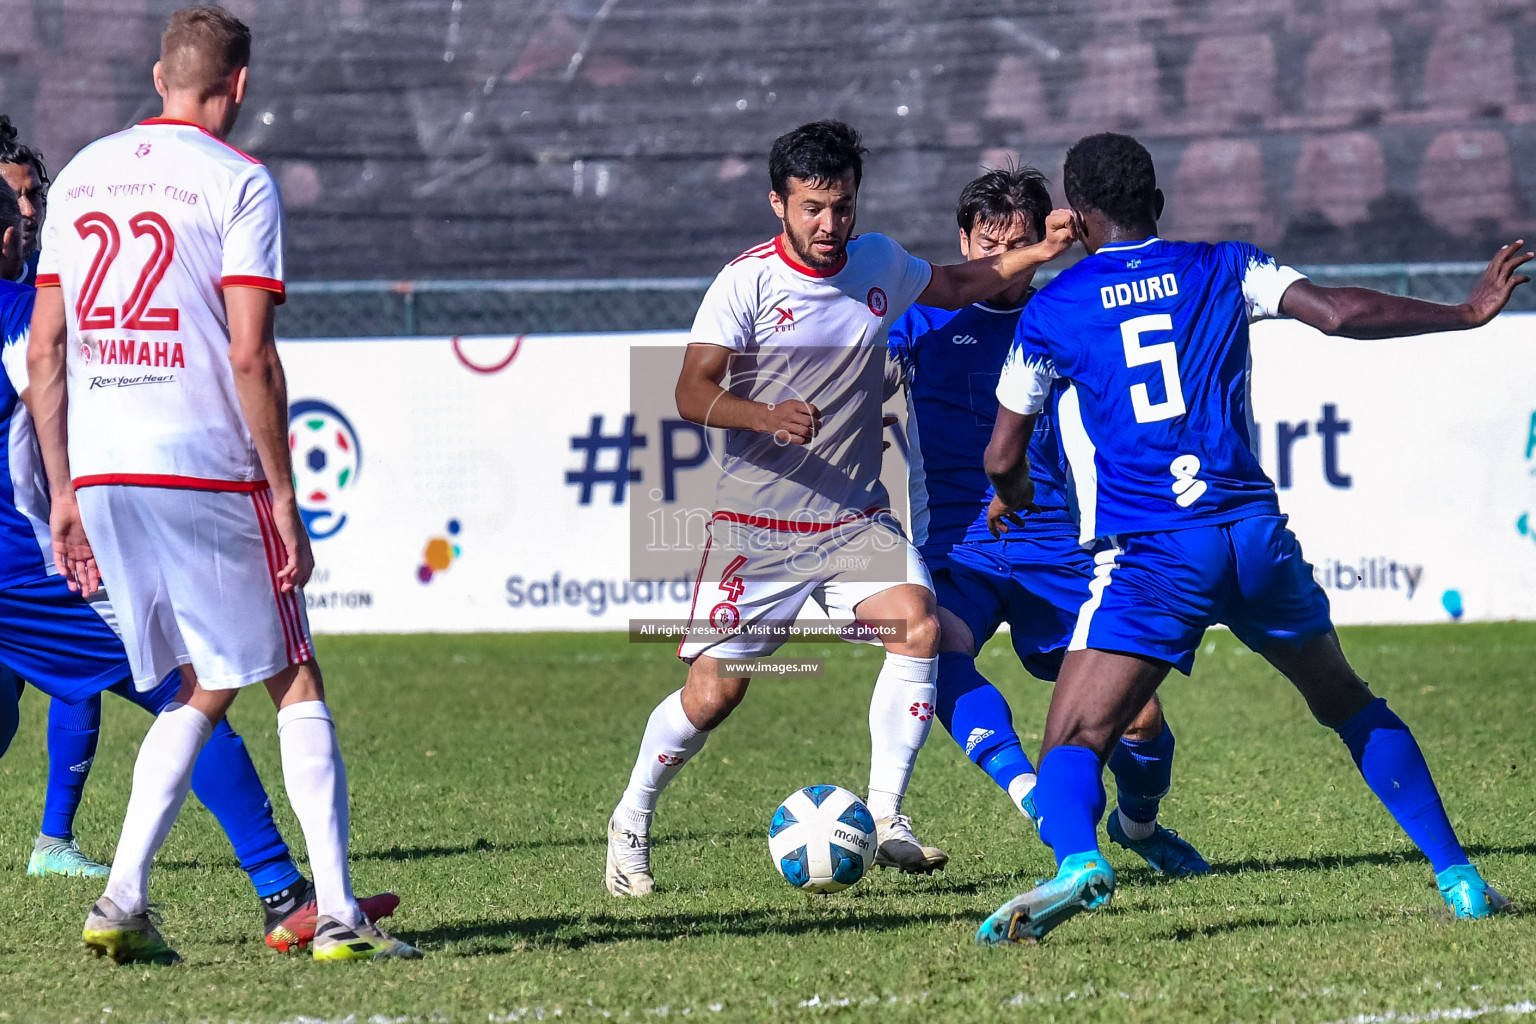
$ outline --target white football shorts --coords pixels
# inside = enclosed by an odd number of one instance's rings
[[[137,689],[149,690],[177,666],[191,664],[205,689],[233,689],[267,680],[286,668],[314,657],[302,590],[279,594],[275,575],[285,560],[275,524],[270,488],[240,492],[116,484],[82,487],[76,494],[86,532],[112,602]]]
[[[688,625],[690,631],[712,626],[718,632],[710,636],[685,635],[677,655],[687,663],[706,653],[713,658],[746,659],[766,657],[785,643],[808,600],[816,600],[831,620],[854,620],[854,609],[866,599],[903,583],[934,589],[924,561],[889,513],[864,516],[833,525],[787,524],[732,513],[716,512],[694,590]]]

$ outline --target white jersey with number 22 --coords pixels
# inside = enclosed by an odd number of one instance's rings
[[[62,287],[68,327],[69,455],[77,485],[119,483],[246,491],[264,478],[238,399],[228,352],[230,337],[222,289],[237,286],[266,289],[283,298],[282,206],[275,180],[264,166],[191,123],[156,118],[104,138],[83,149],[59,175],[50,190],[51,211],[44,232],[37,285]]]

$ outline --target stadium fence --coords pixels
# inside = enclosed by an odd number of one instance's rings
[[[439,336],[451,335],[612,332],[687,329],[711,279],[707,278],[619,278],[578,280],[521,280],[323,281],[290,283],[287,303],[278,311],[278,333],[287,338]],[[1300,268],[1321,285],[1359,285],[1440,302],[1462,302],[1485,267],[1484,263],[1395,263],[1304,266]],[[1510,310],[1536,310],[1536,288],[1516,289]],[[1046,281],[1057,271],[1047,271],[1039,278]]]

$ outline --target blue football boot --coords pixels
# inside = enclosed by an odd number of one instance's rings
[[[1491,887],[1481,876],[1476,867],[1470,864],[1454,865],[1436,875],[1436,879],[1440,894],[1457,919],[1484,918],[1503,911],[1510,906],[1510,901]]]
[[[1141,856],[1155,872],[1175,878],[1210,873],[1211,867],[1193,846],[1174,831],[1158,825],[1152,835],[1144,839],[1132,839],[1127,836],[1121,823],[1118,811],[1113,811],[1109,814],[1106,827],[1109,836],[1116,844]]]
[[[1032,824],[1037,834],[1041,831],[1041,818],[1035,804],[1035,787],[1032,788],[1019,800],[1019,808]]]
[[[995,911],[977,930],[975,941],[978,945],[999,945],[1010,942],[1035,943],[1056,927],[1081,911],[1095,909],[1108,903],[1115,889],[1115,873],[1107,860],[1097,851],[1069,855],[1063,862],[1056,876],[1028,893],[1016,897]]]

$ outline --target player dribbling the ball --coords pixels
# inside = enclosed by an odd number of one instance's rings
[[[864,149],[856,132],[838,121],[803,124],[775,141],[769,159],[770,203],[783,228],[779,236],[742,254],[716,277],[696,317],[676,391],[679,414],[693,422],[724,429],[726,440],[709,539],[696,584],[690,627],[714,626],[713,636],[689,635],[678,654],[690,666],[685,686],[662,701],[650,717],[628,788],[609,821],[605,885],[615,896],[651,893],[650,829],[659,793],[744,698],[750,677],[721,671],[723,660],[762,658],[777,649],[808,600],[816,599],[833,617],[894,623],[869,710],[872,747],[868,804],[878,828],[876,863],[910,873],[929,873],[948,861],[943,851],[919,843],[901,806],[916,755],[932,726],[939,631],[932,585],[920,557],[889,513],[887,495],[879,479],[882,451],[881,393],[887,328],[914,301],[953,309],[995,294],[1066,248],[1065,213],[1055,216],[1044,240],[1018,251],[954,266],[930,266],[881,234],[853,236]]]

